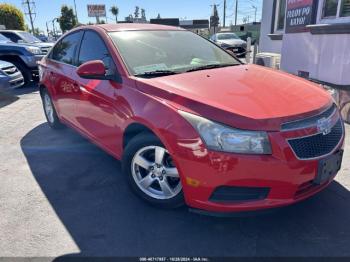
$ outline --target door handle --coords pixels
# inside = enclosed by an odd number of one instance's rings
[[[73,83],[73,91],[78,93],[80,89],[78,84],[77,83]]]

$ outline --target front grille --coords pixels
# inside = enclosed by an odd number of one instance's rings
[[[7,67],[1,68],[1,69],[4,73],[8,75],[12,75],[18,72],[17,68],[14,66],[9,66]]]
[[[46,55],[49,51],[51,49],[48,47],[42,47],[41,50],[42,54]]]
[[[227,49],[232,51],[232,52],[240,54],[246,52],[246,49],[242,47],[231,47]]]
[[[308,159],[317,158],[331,153],[337,146],[341,140],[343,136],[344,131],[343,126],[341,119],[339,119],[337,123],[334,125],[329,134],[324,135],[322,133],[306,137],[299,138],[288,140],[288,142],[296,155],[300,159]]]
[[[16,79],[9,82],[11,87],[18,87],[23,85],[24,83],[24,81],[23,76],[22,78]]]

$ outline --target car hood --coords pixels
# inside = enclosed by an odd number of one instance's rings
[[[3,68],[12,66],[14,65],[10,63],[5,61],[0,60],[0,69]]]
[[[218,40],[218,43],[229,45],[235,46],[236,45],[241,45],[246,44],[246,42],[240,39],[231,39],[227,40]]]
[[[242,65],[194,72],[148,79],[137,78],[137,85],[140,90],[146,93],[166,100],[178,109],[188,111],[237,128],[256,130],[279,131],[282,123],[307,117],[321,112],[331,105],[333,101],[330,95],[319,86],[303,79],[278,71],[255,65]]]

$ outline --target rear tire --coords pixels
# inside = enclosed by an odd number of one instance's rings
[[[171,156],[158,138],[152,134],[148,133],[141,133],[132,139],[126,146],[122,160],[123,173],[124,173],[133,191],[141,198],[153,206],[164,208],[177,208],[184,205],[184,199],[181,181],[179,174],[172,160]]]
[[[43,106],[44,111],[47,122],[52,129],[60,129],[64,128],[64,126],[60,121],[59,119],[50,95],[46,88],[44,88],[41,93],[42,100]]]

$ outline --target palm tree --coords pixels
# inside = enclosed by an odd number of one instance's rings
[[[116,17],[116,23],[118,23],[118,19],[119,9],[117,6],[113,6],[110,8],[110,12]]]

